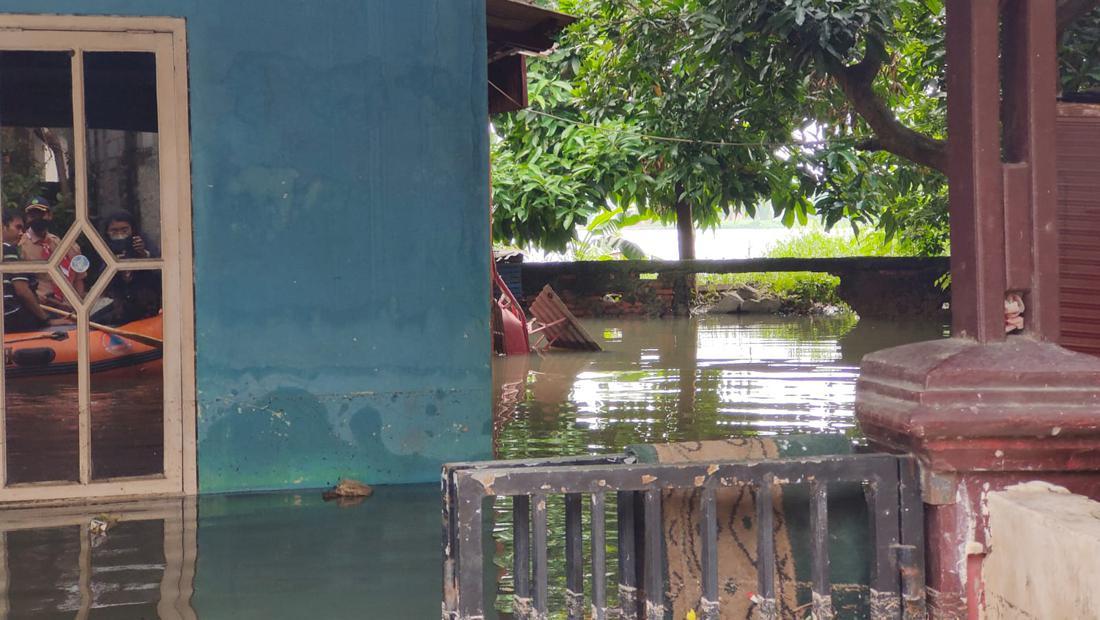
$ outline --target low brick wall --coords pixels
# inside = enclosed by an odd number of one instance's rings
[[[611,261],[528,263],[522,265],[522,298],[529,304],[546,285],[550,285],[577,316],[659,316],[688,314],[692,300],[690,277],[695,274],[786,272],[809,272],[830,273],[841,278],[839,294],[856,312],[865,317],[888,318],[900,316],[931,316],[943,314],[942,307],[950,296],[935,283],[949,270],[949,258],[908,258],[856,257],[832,259],[770,259],[670,261]]]
[[[623,278],[612,286],[594,287],[566,271],[552,283],[548,283],[559,295],[568,308],[578,317],[617,317],[626,316],[651,317],[672,316],[678,314],[676,307],[676,283],[666,276],[655,279]],[[529,306],[541,291],[541,287],[531,291],[524,285],[524,304]]]

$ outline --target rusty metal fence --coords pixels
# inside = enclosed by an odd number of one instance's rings
[[[664,547],[661,519],[663,491],[679,489],[701,489],[700,501],[703,581],[698,609],[703,620],[720,619],[716,498],[720,489],[750,484],[755,489],[758,545],[756,617],[780,618],[776,599],[773,494],[786,485],[808,485],[811,538],[812,617],[833,618],[828,555],[829,524],[828,511],[829,485],[861,482],[870,515],[867,525],[871,553],[869,614],[873,618],[925,618],[923,516],[917,465],[911,458],[884,454],[866,454],[747,462],[641,464],[624,455],[570,459],[484,462],[446,465],[443,470],[444,620],[472,620],[485,618],[486,585],[485,520],[490,498],[511,496],[515,617],[545,619],[551,611],[565,614],[570,620],[614,618],[660,620],[666,617]],[[564,495],[566,608],[548,609],[548,499],[554,495]],[[612,533],[617,543],[617,606],[609,606],[607,542]],[[585,502],[590,503],[589,541],[591,584],[586,595],[582,513]],[[604,517],[609,494],[615,494],[617,531],[609,532]]]

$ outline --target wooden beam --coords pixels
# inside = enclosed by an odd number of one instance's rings
[[[521,55],[512,55],[490,63],[488,69],[488,79],[489,113],[493,115],[501,113],[516,111],[527,107],[529,103],[528,96],[526,58]]]

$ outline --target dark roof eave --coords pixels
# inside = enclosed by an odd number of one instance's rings
[[[571,16],[532,5],[519,0],[486,0],[486,16],[489,56],[493,59],[521,52],[540,53],[550,50],[554,45],[556,35],[577,19]]]

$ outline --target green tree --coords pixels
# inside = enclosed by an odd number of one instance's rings
[[[593,121],[581,108],[572,94],[572,85],[556,75],[546,63],[534,63],[529,74],[529,96],[532,110],[503,115],[495,120],[494,126],[497,136],[492,145],[494,205],[494,240],[522,245],[533,243],[546,249],[563,250],[575,237],[575,229],[616,203],[627,204],[636,192],[640,177],[642,142],[629,122],[619,119]]]
[[[532,63],[530,77],[531,109],[498,118],[495,125],[500,140],[494,147],[495,232],[497,240],[559,249],[573,237],[574,226],[606,208],[635,208],[654,217],[681,225],[681,257],[693,257],[693,227],[717,225],[722,216],[739,210],[754,214],[757,204],[768,199],[788,222],[805,221],[814,208],[802,184],[810,175],[791,157],[781,164],[773,157],[778,145],[789,142],[793,127],[769,122],[768,101],[778,104],[792,95],[784,90],[790,79],[727,82],[724,90],[709,88],[712,70],[683,53],[684,62],[667,61],[677,56],[680,43],[666,37],[660,49],[630,48],[642,39],[617,31],[626,15],[615,5],[562,3],[565,10],[591,9],[564,38],[561,50],[548,59]],[[783,71],[781,66],[756,59],[762,69]],[[729,110],[743,107],[738,118],[730,119]],[[669,19],[665,9],[651,20]]]
[[[581,18],[564,36],[559,53],[536,64],[535,83],[557,82],[556,112],[587,123],[593,138],[612,127],[630,137],[635,153],[619,152],[615,171],[591,186],[580,210],[568,195],[544,208],[587,216],[605,204],[633,202],[669,221],[689,209],[695,225],[709,226],[731,210],[752,213],[757,203],[768,199],[789,226],[816,212],[829,227],[843,221],[902,234],[926,254],[944,251],[947,239],[944,38],[944,0],[561,0],[558,7]],[[1064,88],[1075,91],[1091,89],[1100,81],[1098,0],[1058,0]],[[519,114],[497,126],[504,138],[497,153],[520,145],[539,147],[561,129],[531,122],[539,108]],[[526,240],[540,241],[537,227],[529,227]],[[515,177],[499,195],[524,185]],[[600,167],[604,152],[586,160]],[[652,136],[681,137],[687,141],[663,140]]]
[[[35,139],[31,130],[20,128],[3,128],[0,132],[0,194],[3,198],[2,207],[6,209],[20,209],[41,192],[43,168],[33,157]]]

